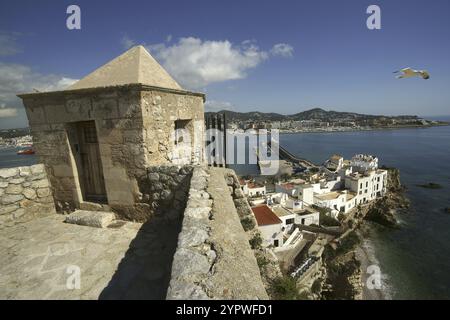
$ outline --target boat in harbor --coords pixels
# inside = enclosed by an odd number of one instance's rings
[[[20,155],[31,155],[35,154],[35,152],[32,148],[28,148],[26,149],[25,149],[17,151],[17,154]]]

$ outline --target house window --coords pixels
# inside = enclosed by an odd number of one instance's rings
[[[175,142],[174,140],[175,145],[180,144],[178,143],[183,143],[185,139],[184,138],[184,134],[186,134],[186,131],[188,126],[190,122],[190,120],[176,120],[175,123]]]
[[[286,225],[293,224],[295,219],[293,218],[289,218],[291,219],[286,219],[285,225],[286,223]]]
[[[279,246],[279,240],[277,239],[275,240],[274,241],[274,246],[277,247]]]

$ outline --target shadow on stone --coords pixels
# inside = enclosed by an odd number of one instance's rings
[[[142,225],[135,238],[131,243],[124,257],[119,264],[115,273],[105,289],[100,294],[99,299],[103,300],[128,299],[134,299],[141,300],[145,299],[156,300],[160,300],[165,299],[170,280],[173,256],[176,249],[178,237],[181,227],[181,219],[169,221],[163,218],[156,217]]]

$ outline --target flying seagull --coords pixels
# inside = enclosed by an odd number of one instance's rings
[[[411,68],[408,67],[394,72],[395,73],[402,73],[402,74],[397,76],[396,78],[398,79],[416,77],[414,76],[419,76],[423,78],[424,79],[429,79],[430,77],[429,73],[425,70],[415,70]]]

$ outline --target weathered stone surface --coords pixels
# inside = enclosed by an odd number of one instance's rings
[[[22,193],[25,197],[26,198],[30,200],[36,199],[37,195],[35,189],[29,188],[25,188]]]
[[[48,197],[50,194],[50,189],[48,188],[39,188],[38,190],[37,188],[37,193],[38,197],[42,198],[43,197]]]
[[[26,177],[30,175],[31,175],[31,168],[29,167],[19,167],[20,176],[22,177]]]
[[[207,257],[195,251],[187,249],[181,248],[175,253],[174,258],[174,262],[172,266],[172,278],[182,278],[195,276],[196,274],[200,274],[207,275],[209,271],[211,266],[208,261]]]
[[[256,259],[249,245],[247,236],[242,227],[226,182],[226,170],[216,168],[208,170],[195,168],[193,174],[188,200],[184,215],[182,230],[179,236],[178,247],[173,261],[171,282],[167,294],[167,299],[268,299],[260,274]],[[199,175],[210,176],[207,180],[198,179]],[[206,199],[201,196],[205,192],[213,199]],[[214,219],[207,219],[211,214]],[[192,184],[192,180],[199,183]]]
[[[13,217],[14,219],[18,219],[25,215],[26,212],[25,209],[21,208],[13,212]]]
[[[47,179],[40,179],[42,180],[37,180],[32,182],[31,185],[32,188],[44,188],[49,187],[49,183]]]
[[[192,167],[187,166],[185,167],[163,165],[165,166],[153,166],[147,168],[147,173],[140,178],[139,183],[139,189],[140,191],[139,200],[149,205],[153,214],[166,216],[170,220],[179,218],[186,204],[190,178],[192,171]],[[170,205],[171,210],[167,210]]]
[[[3,223],[13,224],[17,222],[23,222],[51,213],[55,211],[52,197],[48,194],[43,197],[38,199],[36,186],[41,185],[48,185],[48,181],[46,175],[43,164],[29,167],[21,167],[9,169],[0,169],[1,174],[3,171],[3,176],[9,176],[9,178],[0,178],[2,186],[6,188],[0,188],[0,205],[3,216],[0,222],[0,228]]]
[[[7,168],[5,169],[0,169],[0,178],[4,178],[5,179],[10,178],[16,176],[19,172],[18,168]]]
[[[1,238],[0,253],[0,299],[20,300],[25,299],[79,299],[86,300],[109,299],[164,299],[167,288],[167,278],[170,274],[171,263],[176,242],[177,226],[169,226],[164,222],[154,225],[127,222],[118,228],[99,229],[63,223],[64,216],[54,214],[5,228],[0,231]],[[81,290],[68,290],[65,284],[68,276],[67,267],[73,265],[79,266],[81,271]],[[0,214],[0,222],[7,223],[2,217]]]
[[[23,199],[24,198],[23,195],[19,194],[6,194],[1,197],[1,201],[0,201],[3,205],[7,205],[15,203]]]
[[[200,286],[187,282],[175,281],[171,283],[169,290],[170,290],[171,296],[167,299],[174,300],[208,300],[209,298],[202,288]]]
[[[7,214],[12,212],[18,209],[19,209],[19,205],[13,204],[15,205],[4,205],[0,207],[0,215]]]
[[[154,182],[159,181],[160,177],[158,173],[156,172],[152,172],[148,174],[148,177],[149,181]]]
[[[31,173],[34,175],[45,173],[45,168],[43,164],[36,164],[38,165],[34,165],[30,167]]]
[[[214,260],[214,271],[208,278],[208,295],[221,299],[268,299],[261,277],[259,268],[255,257],[250,247],[247,235],[243,230],[231,196],[227,191],[227,183],[225,179],[227,171],[221,168],[211,168],[209,182],[207,191],[211,194],[212,199],[214,199],[212,211],[213,220],[209,220],[209,225],[211,229],[208,240],[218,257],[210,254],[210,258]],[[239,255],[239,259],[235,258]]]
[[[179,246],[182,247],[194,247],[198,246],[202,244],[207,240],[208,236],[208,232],[205,230],[198,228],[192,228],[187,230],[180,233],[179,238]]]
[[[0,188],[6,188],[8,186],[8,182],[6,181],[0,181]]]
[[[211,211],[211,208],[209,207],[199,207],[195,208],[187,208],[185,211],[185,216],[187,216],[198,219],[208,219]]]
[[[13,194],[18,195],[16,194],[21,194],[23,190],[23,187],[19,184],[9,184],[9,186],[5,189],[5,193],[8,194]]]
[[[108,226],[115,218],[115,214],[111,212],[89,211],[77,210],[73,213],[72,213],[65,218],[65,222],[68,223],[81,225],[100,228],[104,228]]]
[[[9,182],[11,184],[21,184],[26,180],[23,178],[13,178],[15,179],[10,179]]]

